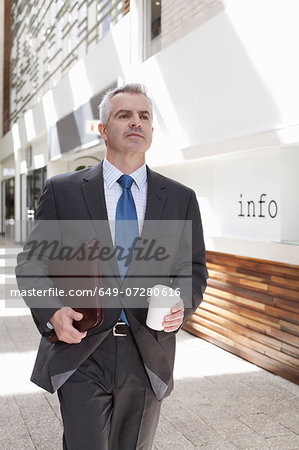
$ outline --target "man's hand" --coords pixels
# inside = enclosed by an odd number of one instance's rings
[[[175,331],[180,327],[183,322],[184,314],[184,304],[182,299],[180,299],[180,301],[174,305],[171,309],[171,314],[165,316],[162,324],[164,327],[164,331],[166,332],[170,332]]]
[[[69,307],[63,307],[55,312],[50,319],[50,321],[54,328],[57,336],[59,340],[65,342],[69,344],[75,344],[80,343],[83,338],[87,335],[87,332],[80,332],[72,326],[73,320],[79,321],[83,318],[83,314],[76,311]]]

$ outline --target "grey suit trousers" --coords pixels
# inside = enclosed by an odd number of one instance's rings
[[[63,443],[63,450],[151,450],[158,422],[161,404],[157,399],[151,388],[143,363],[131,332],[125,337],[115,337],[111,332],[103,342],[63,385],[58,391],[64,428]]]

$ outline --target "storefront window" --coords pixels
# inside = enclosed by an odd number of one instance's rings
[[[6,180],[2,181],[1,188],[2,186],[2,215],[1,232],[3,232],[7,235],[12,235],[14,226],[15,212],[15,178],[11,178]]]
[[[145,20],[144,18],[145,28],[145,60],[151,56],[161,50],[161,1],[151,0],[145,0],[144,6]]]
[[[15,184],[15,180],[16,179],[12,178],[11,179],[5,180],[3,183],[5,200],[4,201],[4,208],[5,212],[4,214],[5,220],[15,219],[15,207],[14,202]]]
[[[27,219],[34,219],[36,215],[38,207],[38,203],[45,183],[46,175],[46,168],[42,168],[33,171],[28,174],[27,179]]]

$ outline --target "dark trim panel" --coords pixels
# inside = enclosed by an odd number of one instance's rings
[[[11,0],[5,0],[4,11],[4,62],[3,85],[3,135],[9,131],[10,127],[10,64],[11,42]]]

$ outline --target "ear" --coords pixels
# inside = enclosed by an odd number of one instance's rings
[[[107,139],[106,126],[100,123],[99,122],[98,128],[99,132],[104,140],[107,141]]]

